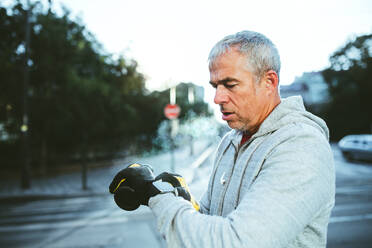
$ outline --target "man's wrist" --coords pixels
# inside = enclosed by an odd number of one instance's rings
[[[164,204],[168,206],[171,201],[178,198],[172,193],[174,192],[166,192],[162,194],[160,194],[160,193],[150,198],[148,204],[149,202],[148,206],[153,209],[155,207],[160,205],[163,206],[159,208],[164,208]],[[172,203],[171,205],[173,205]]]
[[[172,193],[177,196],[178,194],[177,190],[173,187],[170,183],[159,180],[152,182],[152,185],[160,192],[156,193],[158,194]]]

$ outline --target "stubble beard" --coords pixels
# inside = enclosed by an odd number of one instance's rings
[[[245,132],[250,132],[248,131],[249,127],[248,129],[248,124],[246,124],[243,120],[242,121],[240,117],[238,120],[233,120],[227,121],[227,123],[229,126],[231,128],[238,131]],[[233,124],[235,123],[236,125]]]
[[[260,126],[254,127],[250,126],[249,124],[249,120],[244,120],[239,115],[237,120],[233,120],[227,121],[227,123],[229,126],[231,128],[238,131],[248,134],[252,135],[258,131],[259,127]]]

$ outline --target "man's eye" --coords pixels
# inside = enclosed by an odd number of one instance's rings
[[[214,88],[217,88],[217,85],[212,83],[209,84]]]
[[[237,85],[235,84],[225,84],[224,86],[227,88],[231,89],[232,88]]]

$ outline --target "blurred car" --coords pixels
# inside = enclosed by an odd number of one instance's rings
[[[372,134],[362,134],[358,135],[348,135],[342,138],[338,143],[338,145],[344,157],[349,160],[361,160],[372,161]]]

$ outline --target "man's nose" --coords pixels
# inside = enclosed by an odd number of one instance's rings
[[[226,90],[222,85],[218,85],[216,89],[214,100],[214,103],[217,104],[222,104],[227,103],[228,99],[228,96]]]

